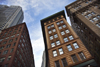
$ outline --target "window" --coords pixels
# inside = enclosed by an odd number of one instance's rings
[[[19,52],[17,49],[17,54],[18,56]]]
[[[6,59],[4,57],[2,58],[0,58],[0,62],[2,62]]]
[[[100,15],[96,16],[100,19]]]
[[[53,33],[51,32],[53,31],[48,31],[49,34]]]
[[[96,17],[93,18],[94,21],[98,21],[99,19]]]
[[[50,29],[50,26],[46,27],[49,29]]]
[[[10,37],[12,37],[12,38],[16,36],[14,35]]]
[[[4,39],[6,39],[10,38],[8,37],[6,38]]]
[[[17,60],[16,56],[14,61],[16,62]]]
[[[90,17],[93,15],[91,14],[86,15],[89,17]]]
[[[9,43],[13,41],[13,39],[12,39],[8,41],[10,42]]]
[[[5,64],[4,67],[8,67],[8,64]]]
[[[22,42],[22,47],[24,47],[24,44]]]
[[[59,30],[63,28],[61,27],[60,25]]]
[[[96,23],[96,27],[97,25],[100,29],[100,23]]]
[[[51,47],[55,47],[55,43],[51,43]]]
[[[72,45],[67,45],[67,47],[68,51],[72,51],[73,50],[71,46]]]
[[[3,55],[8,53],[8,50],[5,50],[3,53]]]
[[[67,30],[64,31],[67,33],[71,32],[67,29]]]
[[[63,28],[67,27],[65,26],[67,25],[63,25]]]
[[[15,40],[16,42],[18,38],[15,38]]]
[[[57,43],[55,44],[60,45],[60,41],[59,40],[55,42]]]
[[[52,27],[54,27],[53,23],[51,26]]]
[[[57,55],[57,51],[55,49],[53,52],[53,56],[56,57]]]
[[[94,22],[94,20],[90,19],[91,22]]]
[[[8,48],[12,45],[10,44],[5,47]]]
[[[65,35],[65,32],[63,31],[62,30],[61,35]]]
[[[11,54],[13,52],[14,48],[12,48],[10,52]]]
[[[0,50],[4,49],[4,46],[2,46],[1,48],[0,46]]]
[[[16,43],[17,42],[13,43],[13,46],[17,45],[16,44]]]
[[[60,21],[60,23],[63,23],[63,21]]]
[[[76,43],[77,42],[73,43],[73,45],[75,49],[79,48],[78,44]]]
[[[10,60],[11,58],[11,56],[8,56],[7,60]]]
[[[59,61],[55,61],[55,67],[60,67]]]
[[[59,54],[62,55],[63,53],[63,52],[62,48],[59,48]]]
[[[64,67],[68,66],[66,59],[67,58],[60,59],[62,60],[63,67]]]
[[[85,54],[84,56],[83,52],[79,52],[78,55],[80,56],[81,60],[82,60],[86,59]]]
[[[56,34],[55,33],[54,38],[57,38],[59,36]]]
[[[75,54],[73,55],[71,55],[71,57],[74,63],[78,62],[78,60]]]
[[[50,40],[54,39],[53,38],[53,36],[50,36]]]
[[[56,32],[56,29],[51,30],[54,32]]]
[[[61,23],[57,22],[57,26],[58,25]]]
[[[68,42],[68,38],[66,36],[64,39],[64,42]]]
[[[3,45],[7,43],[7,41],[5,41],[1,44]]]
[[[95,15],[97,13],[92,12],[91,14]]]
[[[68,39],[73,40],[74,39],[72,35],[68,37],[70,38]]]

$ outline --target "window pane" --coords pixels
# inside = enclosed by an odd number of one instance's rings
[[[67,45],[67,47],[68,51],[72,51],[72,49],[71,45]]]
[[[52,31],[48,31],[50,35],[52,32]]]
[[[54,39],[53,38],[53,36],[50,36],[50,40]]]
[[[63,28],[67,27],[65,26],[67,25],[63,25]]]
[[[57,26],[58,25],[61,23],[57,22]]]
[[[55,33],[54,38],[57,38],[59,36],[56,34]]]
[[[99,19],[96,17],[93,18],[94,21],[98,21]]]
[[[71,32],[69,30],[65,30],[66,34],[67,33]]]
[[[75,54],[71,56],[74,63],[78,62],[78,60]]]
[[[59,61],[55,61],[55,67],[60,67]]]
[[[61,27],[60,25],[59,30],[63,28]]]
[[[63,53],[63,52],[62,48],[59,48],[59,54],[62,55]]]
[[[65,35],[65,32],[63,31],[62,30],[61,35]]]
[[[100,29],[100,24],[98,23],[96,23],[96,27],[97,25]]]
[[[70,38],[68,39],[73,40],[74,39],[72,35],[68,37]]]
[[[78,44],[76,43],[77,42],[73,43],[73,45],[75,49],[79,48]]]
[[[56,32],[56,29],[51,30],[54,32]]]
[[[51,46],[54,47],[55,47],[55,43],[51,43]]]
[[[0,58],[0,62],[3,62],[5,59],[6,58]]]
[[[59,45],[60,45],[60,41],[56,41],[56,44]]]
[[[52,27],[54,27],[53,23],[51,26]]]
[[[62,61],[63,67],[64,67],[68,66],[66,59],[67,58],[63,58]]]
[[[63,21],[60,21],[60,23],[63,23]]]
[[[56,57],[57,55],[57,53],[55,49],[53,52],[53,56]]]
[[[83,52],[79,52],[81,53],[78,53],[81,59],[82,60],[86,59],[85,54],[84,56]]]
[[[66,38],[68,37],[64,38],[64,42],[68,42],[68,38]]]
[[[50,26],[46,27],[49,29],[50,29]]]

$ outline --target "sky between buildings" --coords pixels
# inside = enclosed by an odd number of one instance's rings
[[[26,22],[29,32],[32,44],[34,56],[35,62],[35,67],[41,67],[42,59],[42,55],[45,48],[44,47],[44,43],[42,33],[41,25],[40,20],[45,18],[49,16],[62,10],[65,10],[65,6],[75,1],[76,0],[0,0],[0,4],[5,5],[11,6],[9,5],[21,6],[23,10],[24,14],[24,22]],[[67,16],[67,20],[69,23],[70,25],[70,21],[68,17]]]

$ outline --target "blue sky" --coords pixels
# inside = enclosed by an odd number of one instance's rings
[[[41,67],[42,59],[43,50],[45,49],[44,46],[43,40],[41,27],[40,20],[49,16],[62,10],[65,10],[65,6],[75,1],[76,0],[0,0],[0,4],[4,5],[8,5],[11,6],[9,5],[21,6],[23,10],[24,14],[24,21],[22,22],[26,22],[29,32],[32,44],[34,56],[35,62],[35,66],[37,67]],[[69,18],[67,16],[67,20],[70,24]]]

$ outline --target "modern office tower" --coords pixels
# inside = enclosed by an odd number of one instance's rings
[[[100,0],[78,0],[70,4],[65,7],[67,12],[67,14],[70,18],[71,23],[72,27],[77,34],[80,38],[86,47],[90,52],[93,57],[94,57],[98,64],[100,64]]]
[[[44,50],[42,59],[42,63],[41,67],[46,67],[46,54]]]
[[[46,18],[41,20],[41,23],[43,35],[45,45],[46,57],[46,67],[68,67],[66,66],[71,67],[76,67],[91,66],[95,66],[97,65],[91,55],[85,47],[79,38],[73,30],[66,20],[65,16],[64,11],[61,11],[57,13]]]
[[[12,6],[0,5],[0,31],[4,29],[18,24],[22,23],[23,19],[23,12],[21,7],[19,6]]]
[[[0,35],[0,67],[35,67],[34,64],[34,59],[33,54],[32,47],[29,35],[28,30],[25,23],[23,23],[18,25],[2,30],[2,31]]]

